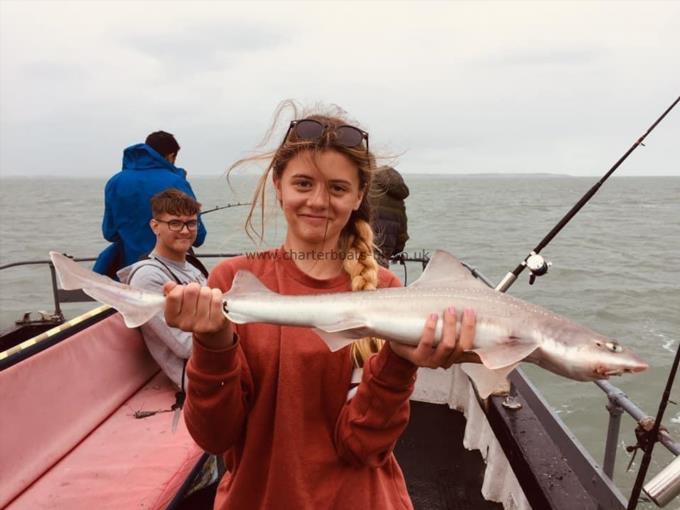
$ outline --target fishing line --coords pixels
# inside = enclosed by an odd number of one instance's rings
[[[538,254],[566,225],[593,196],[610,176],[628,157],[639,145],[644,145],[642,142],[661,121],[680,101],[679,96],[666,110],[628,150],[591,189],[587,192],[582,197],[541,241],[534,249],[513,271],[508,273],[496,287],[496,290],[503,292],[508,289],[528,265],[532,273],[529,283],[533,283],[535,277],[546,273],[549,265]]]

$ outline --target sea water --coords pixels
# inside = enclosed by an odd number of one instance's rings
[[[526,271],[508,292],[545,307],[621,342],[649,362],[650,368],[646,373],[611,379],[647,413],[655,416],[680,337],[680,177],[638,177],[614,176],[541,253],[553,263],[548,273],[529,286]],[[587,190],[597,182],[597,177],[540,176],[443,176],[405,175],[411,194],[407,201],[410,238],[405,249],[411,256],[445,249],[476,268],[494,283],[515,268]],[[108,244],[101,237],[104,179],[39,178],[0,178],[0,266],[24,260],[46,260],[48,251],[55,250],[79,257],[93,257]],[[595,459],[602,462],[608,417],[605,396],[594,384],[571,381],[525,363],[523,369],[557,413]],[[49,273],[46,265],[0,270],[0,330],[8,327],[26,311],[53,310]],[[204,215],[209,236],[197,253],[239,253],[256,249],[242,228],[249,208],[237,207]],[[232,202],[249,201],[256,178],[235,176],[229,185],[224,177],[191,177],[192,185],[205,210]],[[630,458],[623,448],[618,449],[615,479],[627,497],[642,457],[639,453],[629,473],[624,472]],[[265,223],[267,247],[280,245],[286,228],[273,200]],[[670,403],[664,421],[675,439],[680,442],[680,408]],[[635,444],[633,419],[623,415],[619,446]],[[650,471],[655,474],[673,458],[658,444]],[[409,264],[406,276],[401,266],[392,266],[396,274],[413,282],[421,270],[418,264]],[[68,318],[93,306],[89,303],[63,306]],[[671,398],[680,403],[677,382]],[[210,267],[216,260],[206,259]]]

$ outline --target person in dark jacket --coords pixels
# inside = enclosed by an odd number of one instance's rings
[[[373,211],[372,226],[376,236],[376,244],[378,248],[377,259],[382,266],[388,267],[390,257],[402,252],[409,237],[407,231],[407,219],[404,200],[409,196],[409,189],[400,174],[393,167],[382,167],[375,172],[371,192],[371,203]]]
[[[93,271],[115,278],[118,270],[138,261],[143,256],[149,253],[155,246],[156,238],[149,225],[152,215],[150,200],[154,195],[169,188],[175,188],[196,199],[196,197],[186,177],[186,170],[174,166],[180,147],[173,135],[163,131],[156,131],[147,137],[145,143],[133,145],[125,149],[123,157],[123,168],[107,182],[105,190],[105,211],[102,225],[103,237],[112,244],[100,253],[94,266]],[[198,232],[194,246],[202,245],[206,236],[206,230],[199,216]]]

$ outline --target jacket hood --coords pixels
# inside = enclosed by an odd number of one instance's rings
[[[150,146],[144,143],[140,143],[129,147],[124,150],[122,171],[141,171],[159,169],[164,169],[182,175],[186,175],[185,170],[176,166],[171,163]]]
[[[373,179],[373,187],[379,192],[383,192],[389,196],[399,200],[405,200],[409,195],[409,189],[405,183],[402,176],[394,169],[390,167],[382,167],[375,172]]]

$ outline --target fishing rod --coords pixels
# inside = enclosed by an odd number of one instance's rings
[[[245,203],[239,202],[237,203],[230,203],[222,206],[218,206],[200,213],[201,216],[210,213],[220,210],[221,210],[233,207],[243,206],[252,204],[249,202]]]
[[[545,274],[550,266],[539,253],[568,223],[595,194],[602,185],[639,145],[644,145],[644,140],[680,101],[679,96],[647,130],[619,159],[594,186],[583,195],[580,199],[515,269],[507,274],[496,287],[498,291],[505,292],[516,280],[519,275],[528,267],[531,273],[529,283],[533,284],[536,278]],[[659,439],[659,433],[663,416],[667,405],[680,360],[680,345],[678,348],[657,413],[656,419],[651,430],[645,433],[647,445],[644,449],[645,453],[628,503],[627,510],[635,510],[639,501],[640,493],[643,489],[643,484],[651,460],[653,447]],[[654,495],[667,502],[674,498],[678,492],[680,483],[677,466],[672,470],[669,465],[668,473],[662,472],[644,488],[645,491],[654,492]]]
[[[679,344],[674,360],[657,413],[653,428],[645,434],[646,438],[649,442],[643,457],[628,504],[627,510],[635,510],[638,504],[645,477],[651,461],[652,453],[655,444],[659,439],[659,433],[664,413],[667,406],[680,361],[680,346]],[[678,474],[676,469],[670,474],[666,475],[644,487],[645,492],[649,494],[658,506],[663,506],[678,494]],[[656,503],[658,501],[664,504]]]
[[[550,265],[539,253],[567,224],[592,197],[598,191],[601,186],[611,175],[628,157],[639,145],[644,145],[643,141],[652,131],[680,101],[679,96],[666,110],[609,170],[590,190],[583,195],[580,199],[517,267],[506,275],[496,287],[496,290],[504,292],[510,287],[527,266],[531,272],[529,283],[533,284],[537,276],[541,276],[547,272]]]

